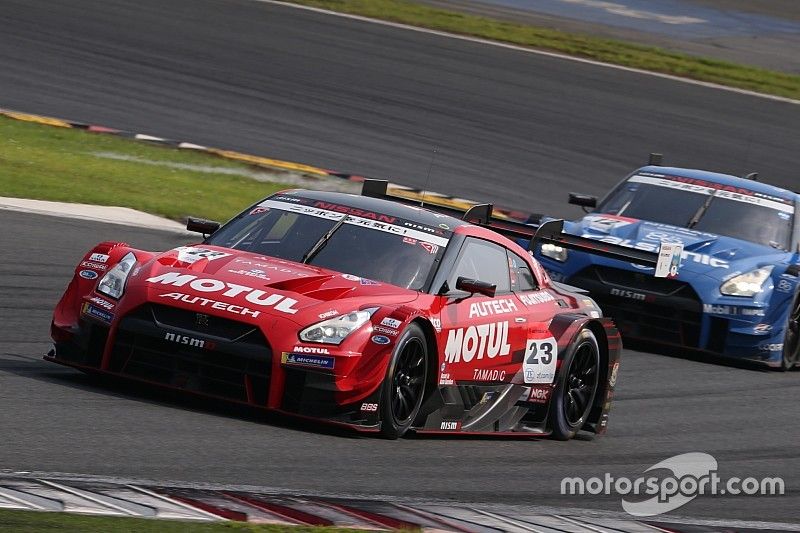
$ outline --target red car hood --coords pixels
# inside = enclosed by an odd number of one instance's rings
[[[266,315],[287,318],[301,324],[317,323],[323,315],[331,315],[348,312],[368,304],[384,305],[405,303],[418,298],[418,292],[310,265],[214,246],[199,245],[170,250],[155,257],[132,276],[128,283],[146,291],[147,299],[169,305],[172,300],[203,307],[208,311],[228,309],[245,317],[262,318]]]

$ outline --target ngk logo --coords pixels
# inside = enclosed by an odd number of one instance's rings
[[[166,333],[164,339],[167,341],[173,342],[177,344],[185,345],[198,348],[205,348],[210,350],[214,348],[214,343],[210,341],[206,341],[184,335],[172,333]]]
[[[197,276],[175,272],[169,272],[152,278],[148,278],[147,282],[182,287],[187,285],[197,292],[212,293],[222,292],[222,296],[233,297],[245,294],[244,298],[249,302],[260,306],[271,307],[278,311],[294,315],[298,310],[293,308],[297,301],[279,294],[269,294],[262,290],[209,278],[198,278]]]
[[[469,362],[475,359],[480,360],[486,357],[491,359],[500,356],[509,355],[511,347],[508,343],[508,322],[500,322],[449,330],[445,351],[445,355],[447,363],[454,363],[462,361]]]

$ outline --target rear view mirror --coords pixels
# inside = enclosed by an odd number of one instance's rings
[[[219,229],[221,225],[219,222],[202,219],[199,218],[189,217],[187,221],[186,229],[189,231],[200,233],[206,235],[211,235]]]
[[[570,204],[579,206],[587,208],[595,208],[597,204],[597,198],[593,196],[577,193],[573,193],[569,193],[569,198],[568,203]]]
[[[496,285],[473,279],[462,277],[458,277],[456,283],[456,289],[474,294],[476,293],[490,297],[495,297]]]

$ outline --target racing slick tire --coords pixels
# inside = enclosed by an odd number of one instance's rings
[[[794,299],[789,315],[786,327],[783,346],[783,352],[780,370],[783,371],[789,370],[796,366],[800,357],[800,291]]]
[[[579,332],[569,349],[561,367],[554,392],[548,419],[552,438],[559,440],[568,440],[574,437],[586,422],[591,410],[599,387],[600,351],[596,337],[591,330],[584,328]]]
[[[426,339],[421,328],[412,323],[403,332],[396,343],[383,385],[381,397],[381,434],[388,439],[396,439],[402,436],[411,426],[418,414],[424,398],[428,376],[428,352]]]

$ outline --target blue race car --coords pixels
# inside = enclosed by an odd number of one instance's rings
[[[756,361],[785,370],[800,364],[800,298],[798,294],[800,267],[800,221],[795,214],[800,208],[800,194],[755,181],[756,175],[741,178],[712,172],[660,166],[660,155],[653,154],[650,165],[636,170],[612,190],[601,202],[590,196],[570,193],[570,203],[594,209],[581,219],[563,224],[565,233],[642,250],[657,251],[662,243],[683,244],[680,274],[671,278],[653,278],[652,269],[559,246],[553,242],[536,245],[535,254],[554,280],[589,290],[606,314],[614,318],[625,338],[678,346],[724,356]]]

